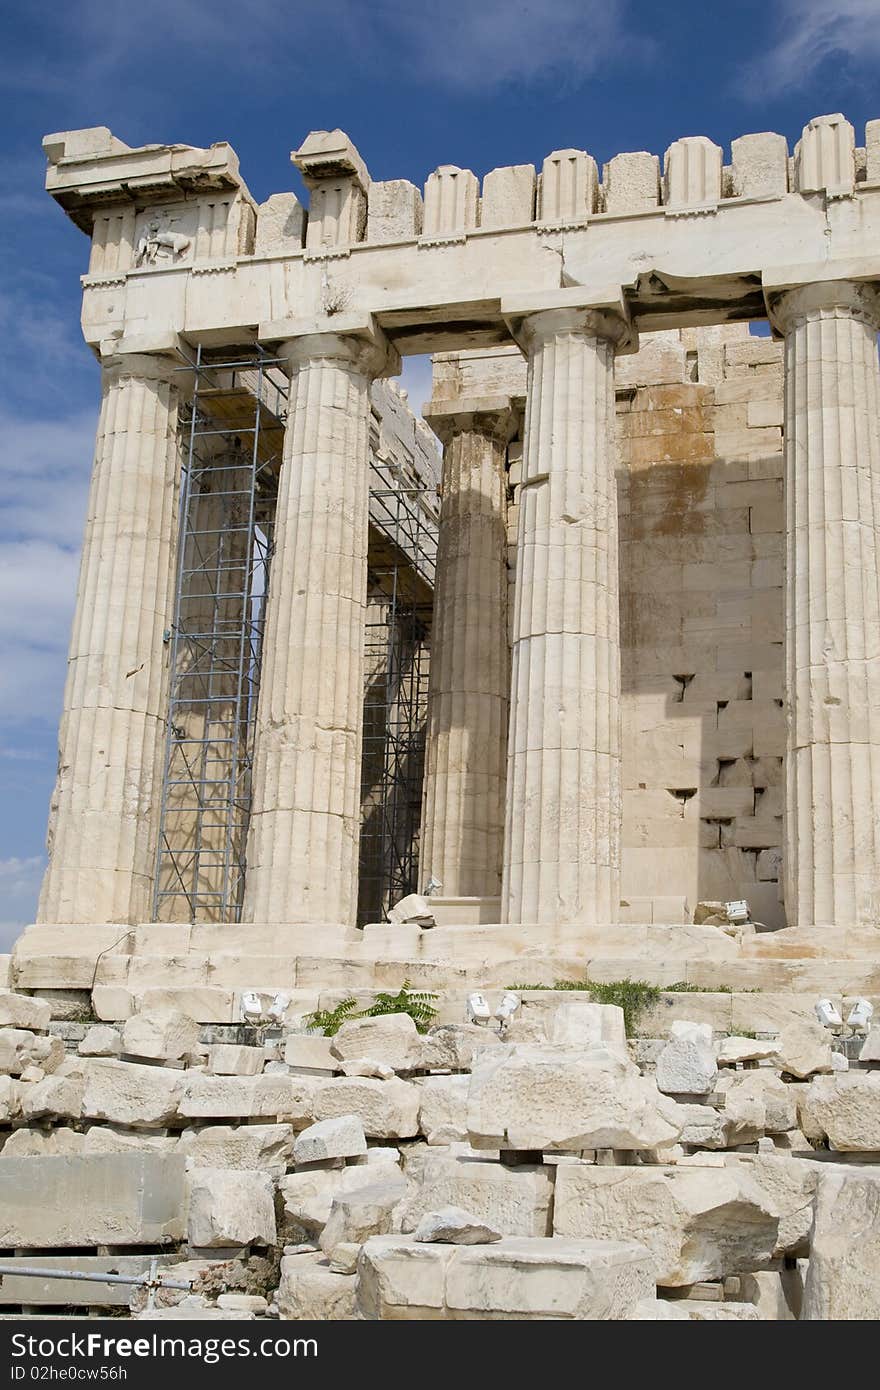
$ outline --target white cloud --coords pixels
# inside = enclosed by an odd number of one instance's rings
[[[751,69],[752,95],[758,99],[766,99],[766,82],[772,82],[778,92],[805,86],[824,62],[832,58],[846,61],[860,67],[875,63],[880,59],[880,3],[876,0],[780,0],[778,7],[778,38]]]
[[[4,440],[4,464],[0,480],[0,717],[15,725],[40,718],[52,721],[57,717],[65,673],[65,657],[76,590],[78,566],[95,424],[94,414],[90,411],[47,422],[0,414],[0,435]]]
[[[0,923],[0,951],[9,949],[23,927],[33,920],[34,908],[45,864],[44,856],[33,856],[27,858],[11,857],[0,860],[0,893],[2,897],[4,913],[8,914]]]

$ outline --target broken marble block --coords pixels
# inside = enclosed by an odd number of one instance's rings
[[[289,1255],[282,1258],[280,1265],[280,1281],[276,1296],[279,1317],[284,1320],[305,1320],[312,1321],[351,1320],[357,1318],[356,1297],[358,1280],[356,1275],[344,1275],[330,1270],[328,1261],[319,1255]]]
[[[782,1154],[738,1153],[724,1156],[725,1166],[729,1171],[740,1172],[763,1193],[766,1207],[778,1218],[779,1226],[773,1257],[807,1255],[819,1167],[816,1163]]]
[[[400,1230],[413,1232],[427,1213],[446,1206],[462,1208],[505,1235],[537,1237],[549,1234],[550,1208],[553,1188],[550,1171],[543,1166],[527,1165],[509,1167],[487,1159],[460,1156],[435,1148],[427,1147],[420,1152],[413,1153],[406,1165],[406,1174],[412,1185],[399,1212]]]
[[[863,1168],[821,1164],[819,1170],[810,1259],[805,1284],[801,1320],[879,1320],[880,1316],[880,1283],[876,1274],[880,1266],[880,1173]]]
[[[130,1153],[126,1154],[77,1154],[19,1158],[0,1156],[0,1248],[46,1249],[64,1247],[93,1247],[97,1244],[151,1246],[166,1244],[184,1239],[186,1218],[185,1159],[177,1154]]]
[[[415,1022],[407,1013],[383,1015],[375,1018],[354,1019],[342,1024],[331,1043],[331,1053],[341,1061],[368,1058],[372,1061],[382,1062],[397,1071],[409,1071],[419,1064],[421,1052],[421,1040]]]
[[[368,1137],[384,1139],[411,1138],[419,1134],[418,1117],[421,1094],[419,1087],[400,1079],[382,1080],[371,1078],[337,1077],[317,1084],[314,1097],[314,1117],[319,1120],[354,1114],[358,1116]]]
[[[258,1171],[239,1171],[223,1169],[197,1168],[191,1173],[188,1227],[188,1240],[192,1247],[233,1247],[250,1245],[273,1246],[276,1238],[273,1179],[270,1174]]]
[[[739,1063],[762,1060],[772,1057],[776,1051],[776,1040],[764,1041],[736,1036],[728,1036],[721,1041],[718,1047],[717,1062],[719,1066],[732,1067]]]
[[[508,1238],[481,1246],[430,1244],[393,1235],[372,1237],[364,1245],[358,1263],[358,1301],[361,1315],[369,1320],[439,1319],[522,1320],[541,1319],[626,1320],[638,1301],[655,1295],[652,1257],[645,1247],[630,1241],[622,1242]]]
[[[416,1242],[466,1245],[493,1243],[503,1238],[501,1233],[469,1212],[459,1207],[449,1206],[423,1214],[412,1236]]]
[[[714,1088],[717,1072],[712,1030],[710,1026],[678,1021],[672,1023],[670,1039],[657,1056],[655,1078],[658,1089],[667,1095],[708,1095]]]
[[[677,1287],[761,1268],[770,1259],[776,1245],[779,1221],[760,1188],[739,1170],[689,1167],[613,1167],[571,1164],[558,1168],[554,1204],[554,1234],[565,1237],[620,1241],[637,1231],[641,1242],[652,1250],[658,1284]]]
[[[179,1151],[185,1153],[193,1166],[237,1170],[261,1169],[278,1176],[285,1173],[293,1148],[294,1132],[290,1124],[245,1124],[236,1126],[220,1125],[208,1125],[199,1129],[185,1130],[180,1139]]]
[[[815,1077],[800,1098],[799,1111],[802,1117],[802,1126],[807,1134],[818,1132],[825,1135],[833,1148],[843,1152],[880,1152],[880,1073],[864,1070]]]
[[[350,1192],[338,1192],[332,1199],[330,1214],[320,1238],[320,1247],[331,1259],[337,1246],[348,1244],[362,1245],[370,1236],[388,1233],[393,1229],[394,1215],[406,1192],[407,1183],[400,1171],[389,1164],[388,1170],[371,1183]]]
[[[430,1145],[443,1145],[467,1140],[467,1106],[470,1078],[466,1075],[427,1076],[421,1087],[421,1102],[419,1116],[420,1129]]]
[[[82,1104],[82,1114],[84,1118],[140,1128],[146,1128],[166,1125],[175,1117],[183,1089],[183,1071],[143,1065],[107,1058],[84,1058],[79,1061],[85,1080]]]
[[[230,1075],[247,1076],[258,1075],[262,1072],[264,1063],[263,1048],[236,1044],[215,1044],[209,1049],[208,1064],[208,1073],[214,1075]]]
[[[367,1147],[363,1124],[357,1115],[350,1114],[320,1121],[301,1131],[294,1144],[294,1160],[297,1165],[353,1157],[366,1153]]]
[[[44,1032],[48,1029],[51,1018],[51,1005],[42,999],[16,993],[10,990],[2,989],[0,993],[0,1028],[15,1028],[28,1030],[32,1032]]]
[[[497,1049],[479,1058],[472,1073],[468,1098],[468,1132],[474,1147],[520,1150],[571,1151],[600,1148],[631,1150],[649,1150],[667,1146],[677,1141],[684,1121],[675,1102],[661,1094],[653,1078],[639,1076],[635,1067],[601,1047],[587,1048],[515,1045],[508,1050]]]
[[[200,1026],[196,1021],[178,1010],[168,1009],[143,1011],[125,1020],[122,1033],[122,1049],[125,1054],[155,1060],[178,1061],[194,1051],[199,1041]]]
[[[316,1078],[302,1075],[265,1073],[258,1076],[211,1076],[201,1072],[177,1073],[185,1078],[179,1109],[180,1116],[189,1119],[256,1119],[281,1120],[301,1129],[312,1121]]]
[[[20,1093],[22,1116],[29,1120],[45,1118],[78,1120],[81,1116],[85,1081],[80,1074],[66,1075],[52,1074],[33,1085],[27,1086],[22,1085]]]
[[[864,1064],[880,1064],[880,1025],[875,1024],[870,1029],[866,1036],[859,1053],[859,1060]]]
[[[806,1078],[816,1073],[828,1073],[832,1071],[832,1055],[831,1038],[827,1030],[817,1022],[803,1020],[788,1024],[781,1030],[773,1057],[773,1063],[782,1071],[800,1079]]]
[[[36,1035],[30,1030],[8,1027],[0,1031],[0,1074],[19,1075],[29,1067],[38,1067],[47,1073],[55,1071],[65,1057],[65,1048],[61,1039],[44,1035]]]
[[[80,1056],[108,1057],[118,1057],[122,1050],[122,1039],[119,1030],[107,1024],[98,1024],[90,1027],[79,1044],[77,1050]]]

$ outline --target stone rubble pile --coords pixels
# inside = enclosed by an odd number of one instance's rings
[[[94,1271],[93,1285],[29,1284],[25,1276],[4,1275],[0,1295],[3,1308],[131,1305],[135,1317],[379,1319],[834,1319],[880,1317],[875,1271],[880,1250],[880,1072],[876,1029],[848,1064],[821,1026],[799,1021],[766,1038],[716,1037],[709,1025],[679,1020],[664,1039],[626,1039],[622,1010],[549,990],[534,1004],[527,998],[502,1029],[446,1022],[421,1035],[407,1013],[348,1021],[331,1039],[305,1032],[302,1018],[272,1030],[239,1029],[240,1041],[205,1041],[198,1022],[171,1008],[142,1011],[118,1026],[53,1024],[48,1001],[6,990],[0,994],[0,1260]],[[154,1298],[101,1284],[100,1274],[119,1267],[141,1274],[154,1256],[191,1290],[159,1289]]]

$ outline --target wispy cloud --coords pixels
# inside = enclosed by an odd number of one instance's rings
[[[41,52],[41,63],[4,64],[0,87],[60,96],[86,82],[103,84],[109,106],[118,91],[137,103],[141,87],[155,92],[156,58],[161,56],[161,91],[174,101],[167,74],[192,62],[228,64],[235,73],[260,70],[263,77],[284,72],[290,81],[306,76],[314,89],[322,72],[334,83],[341,56],[393,74],[400,82],[412,81],[460,90],[477,80],[481,90],[511,81],[583,80],[611,57],[625,54],[629,64],[650,51],[651,43],[633,26],[625,27],[630,0],[429,0],[417,5],[404,0],[304,0],[286,10],[273,0],[203,0],[155,0],[143,7],[118,4],[117,0],[73,0],[53,17],[57,38],[50,53]]]
[[[45,863],[43,855],[23,858],[15,857],[0,859],[0,891],[6,916],[0,923],[0,951],[9,949],[23,927],[33,919],[33,910]]]
[[[806,86],[826,61],[832,59],[846,63],[854,69],[866,69],[880,60],[880,3],[876,0],[779,0],[775,39],[750,69],[748,87],[755,99],[766,99],[766,82],[771,82],[777,92],[791,91]]]

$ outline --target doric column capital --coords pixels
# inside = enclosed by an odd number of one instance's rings
[[[134,378],[144,381],[162,381],[175,384],[183,389],[191,378],[187,370],[189,359],[195,355],[181,340],[176,333],[154,335],[140,335],[106,339],[101,342],[98,356],[105,379]]]
[[[506,445],[515,434],[519,424],[520,413],[513,405],[510,398],[504,395],[489,397],[458,397],[449,401],[437,400],[429,402],[423,415],[425,421],[445,446],[455,437],[464,433],[476,433],[493,438]]]
[[[610,342],[618,352],[635,352],[638,347],[638,337],[632,325],[627,304],[620,286],[593,290],[579,285],[558,290],[519,295],[502,301],[501,310],[512,335],[522,349],[527,352],[537,343],[561,334],[579,334],[600,338]]]
[[[766,289],[769,316],[773,328],[783,335],[810,316],[826,314],[834,315],[842,313],[854,318],[861,319],[873,330],[880,330],[880,293],[877,286],[868,282],[840,280],[821,281],[776,291],[771,288]]]
[[[401,366],[399,354],[371,315],[354,315],[338,314],[306,319],[292,319],[260,326],[259,338],[263,342],[270,341],[276,345],[279,357],[284,358],[290,371],[306,362],[318,359],[335,361],[353,368],[371,379],[398,374]]]

